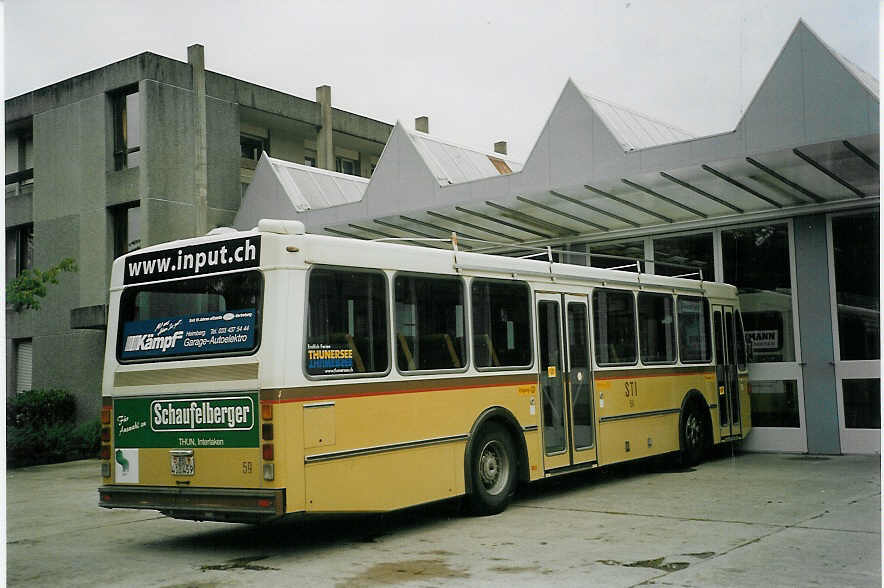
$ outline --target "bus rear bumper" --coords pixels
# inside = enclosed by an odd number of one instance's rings
[[[285,512],[285,494],[283,489],[257,489],[185,487],[108,485],[99,488],[99,506],[106,508],[125,508],[157,510],[169,517],[192,520],[253,523],[264,522],[282,516]]]

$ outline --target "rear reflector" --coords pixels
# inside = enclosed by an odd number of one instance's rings
[[[274,460],[274,455],[273,444],[267,443],[268,444],[263,444],[262,449],[262,456],[264,460]]]
[[[269,508],[273,506],[273,500],[264,498],[263,498],[257,500],[258,507],[263,508]]]
[[[101,500],[104,502],[110,502],[111,500],[111,496],[109,495],[101,495]]]

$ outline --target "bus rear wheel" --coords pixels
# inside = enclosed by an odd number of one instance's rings
[[[500,513],[507,507],[515,487],[517,467],[516,456],[510,436],[503,427],[495,423],[490,423],[483,427],[475,441],[470,459],[471,492],[468,497],[469,508],[473,514],[481,516]]]
[[[681,453],[680,458],[682,465],[687,466],[697,465],[702,459],[706,450],[709,438],[707,411],[706,412],[697,400],[689,403],[682,416],[680,429]]]

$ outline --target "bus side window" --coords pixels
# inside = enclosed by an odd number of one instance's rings
[[[386,276],[382,272],[317,267],[310,272],[307,301],[307,325],[305,359],[305,368],[308,375],[317,376],[329,376],[359,373],[385,373],[389,368]]]
[[[473,353],[476,367],[482,368],[507,367],[525,368],[530,367],[532,360],[530,290],[525,282],[474,279],[471,286]]]
[[[682,363],[704,363],[712,360],[712,349],[710,343],[709,303],[707,299],[694,296],[679,296],[677,300],[678,336],[680,354]]]
[[[667,294],[640,292],[638,296],[639,332],[641,359],[644,364],[674,363],[677,357],[676,346],[675,323],[673,297]]]
[[[593,291],[593,319],[596,362],[601,366],[614,365],[631,365],[637,363],[636,340],[635,299],[632,291],[597,289]]]
[[[407,275],[396,275],[394,283],[395,299],[395,330],[397,342],[397,366],[400,371],[460,369],[466,366],[466,339],[464,331],[464,288],[462,279],[457,277]]]

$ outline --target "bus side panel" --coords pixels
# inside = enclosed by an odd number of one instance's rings
[[[700,391],[710,407],[717,404],[714,373],[711,368],[707,371],[678,372],[676,367],[675,373],[669,372],[645,370],[641,372],[622,373],[601,371],[595,374],[596,410],[598,415],[599,443],[599,466],[679,450],[680,446],[679,429],[679,419],[682,402],[686,394],[693,389]],[[717,409],[711,409],[710,415],[713,425],[714,442],[718,442],[718,429],[714,425],[718,416]]]
[[[433,380],[415,381],[415,391],[351,397],[347,394],[304,402],[304,437],[306,509],[321,511],[354,511],[389,510],[456,496],[465,493],[464,458],[469,432],[482,412],[493,406],[502,406],[512,413],[522,427],[538,426],[537,406],[537,385],[532,373],[519,383],[465,388],[433,388]],[[527,446],[533,479],[541,475],[536,464],[540,463],[538,433],[528,432]]]
[[[751,412],[751,408],[749,392],[749,378],[748,374],[739,374],[739,388],[742,431],[742,436],[744,440],[752,429]]]
[[[462,461],[466,442],[462,442],[416,448],[308,464],[305,469],[307,481],[307,510],[314,512],[349,512],[385,511],[425,502],[443,499],[463,494],[463,467],[456,468],[457,461]]]
[[[276,476],[274,487],[286,488],[286,513],[301,512],[305,510],[304,451],[302,405],[293,403],[276,403],[271,400],[262,400],[273,405],[274,419],[274,445]]]

